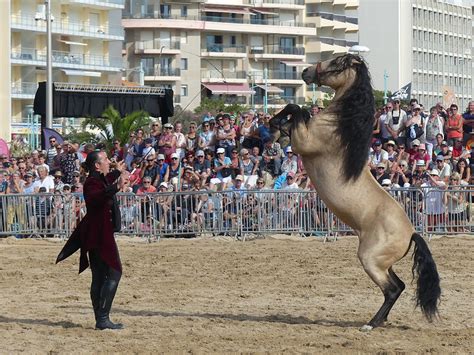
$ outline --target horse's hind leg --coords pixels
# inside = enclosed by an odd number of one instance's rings
[[[363,260],[361,260],[365,270],[371,278],[381,289],[384,295],[384,302],[381,307],[375,315],[369,322],[369,323],[363,326],[361,330],[370,330],[383,324],[387,319],[389,313],[395,303],[405,288],[405,285],[393,271],[391,267],[387,269]]]

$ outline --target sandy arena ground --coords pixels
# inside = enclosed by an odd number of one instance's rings
[[[278,237],[242,242],[226,239],[165,240],[150,244],[134,239],[119,240],[124,272],[112,312],[112,319],[127,325],[123,331],[95,331],[89,296],[90,270],[78,276],[78,253],[58,266],[53,263],[62,244],[56,241],[0,239],[0,353],[24,352],[31,353],[85,353],[106,352],[135,353],[150,352],[171,353],[276,352],[337,354],[342,353],[473,353],[474,323],[473,236],[433,239],[430,245],[441,275],[443,295],[440,308],[441,320],[433,324],[427,323],[412,301],[414,287],[411,283],[411,261],[408,256],[394,268],[408,286],[390,315],[390,323],[369,333],[359,332],[359,327],[369,320],[382,303],[382,295],[364,272],[356,258],[357,238],[343,238],[336,242],[324,243],[315,238],[302,239]]]

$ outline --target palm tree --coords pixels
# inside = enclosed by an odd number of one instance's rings
[[[89,125],[92,129],[96,129],[100,130],[100,134],[103,138],[102,141],[109,150],[112,146],[112,142],[115,138],[120,141],[122,145],[128,142],[130,132],[134,131],[150,124],[151,120],[148,114],[144,111],[136,111],[127,115],[122,118],[119,112],[110,105],[102,114],[102,117],[91,117],[87,118],[83,121],[82,126],[84,129]]]

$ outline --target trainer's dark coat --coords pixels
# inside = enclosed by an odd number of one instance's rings
[[[120,175],[120,171],[114,171],[105,176],[97,172],[92,172],[86,180],[83,189],[87,210],[87,214],[78,225],[57,257],[56,263],[62,261],[80,249],[80,257],[79,274],[89,266],[89,262],[87,256],[87,252],[95,249],[99,250],[101,258],[107,265],[120,272],[122,271],[120,258],[117,246],[114,237],[114,231],[112,218],[113,200],[114,196],[118,191],[117,183],[113,183]]]

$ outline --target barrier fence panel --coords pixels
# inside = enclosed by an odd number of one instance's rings
[[[315,191],[281,190],[231,190],[222,192],[203,191],[158,193],[136,195],[132,193],[121,193],[116,195],[120,207],[122,228],[119,234],[154,239],[170,236],[193,237],[199,235],[215,236],[219,235],[238,236],[289,233],[304,236],[336,236],[342,234],[354,234],[352,230],[335,216],[325,205]],[[86,213],[85,205],[82,195],[76,194],[41,193],[28,195],[16,194],[0,195],[0,235],[29,236],[54,236],[64,238],[68,237]],[[406,188],[392,189],[388,191],[406,212],[417,232],[428,235],[469,233],[473,231],[472,205],[474,201],[473,186],[449,186],[445,188]]]

